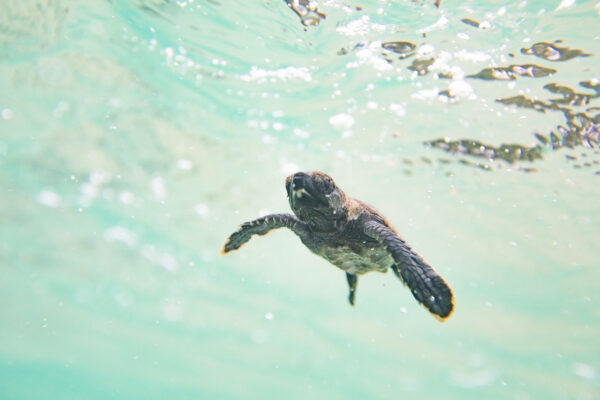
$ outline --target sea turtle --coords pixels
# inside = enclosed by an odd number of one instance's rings
[[[410,288],[414,297],[437,318],[442,321],[450,316],[454,308],[452,291],[442,277],[421,257],[410,248],[378,211],[362,202],[347,196],[336,184],[332,178],[323,172],[298,172],[287,177],[285,184],[290,206],[295,215],[289,214],[273,214],[242,224],[239,230],[233,233],[222,248],[223,254],[239,248],[254,235],[264,235],[274,229],[285,227],[293,231],[310,250],[345,271],[349,289],[348,301],[354,306],[358,276],[371,271],[386,272],[390,266],[398,278]]]

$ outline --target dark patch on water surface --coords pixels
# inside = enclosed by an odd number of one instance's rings
[[[480,27],[480,23],[479,22],[469,18],[464,18],[460,21],[468,25],[475,27],[475,28],[479,28]]]
[[[553,104],[558,104],[577,105],[577,106],[589,104],[592,99],[600,98],[600,82],[590,81],[584,81],[579,83],[579,85],[585,88],[593,90],[595,94],[578,93],[566,86],[561,86],[553,83],[544,86],[544,88],[554,93],[560,94],[564,97],[561,99],[554,99],[550,100]],[[600,110],[599,106],[592,108]]]
[[[465,24],[481,30],[486,30],[490,28],[491,24],[487,21],[479,22],[473,19],[469,18],[464,18],[460,20]]]
[[[594,149],[600,149],[600,107],[589,107],[581,112],[569,107],[589,105],[592,101],[600,97],[600,83],[595,81],[584,81],[579,83],[581,87],[593,90],[596,93],[580,93],[569,87],[552,83],[543,87],[551,93],[560,94],[559,98],[551,98],[546,101],[528,98],[523,95],[497,99],[502,104],[531,109],[541,112],[554,111],[562,112],[567,122],[563,125],[559,125],[546,134],[537,132],[533,134],[538,143],[534,145],[510,144],[490,145],[474,139],[462,139],[452,140],[448,138],[440,138],[424,142],[427,146],[443,150],[449,153],[469,156],[478,159],[484,159],[489,161],[502,160],[511,164],[522,161],[527,162],[533,162],[543,159],[544,152],[562,149],[573,149],[580,147]],[[586,162],[573,164],[574,168],[590,168],[600,166],[600,160],[590,160]],[[487,163],[476,162],[472,164],[461,158],[460,163],[471,165],[487,170],[492,167]],[[572,161],[578,158],[567,154],[567,160]],[[520,168],[527,172],[534,172],[532,168]],[[594,154],[599,154],[598,150]],[[595,173],[600,174],[600,170]]]
[[[584,52],[578,49],[572,49],[568,47],[560,47],[548,42],[537,42],[529,48],[522,48],[520,53],[527,55],[534,55],[548,61],[565,61],[577,57],[587,57],[592,55]]]
[[[322,20],[326,19],[326,14],[319,11],[317,2],[307,0],[283,0],[288,7],[293,10],[300,19],[301,23],[306,27],[311,26],[318,26]],[[440,6],[440,0],[434,0],[433,3],[438,9]],[[361,11],[364,9],[360,6],[354,6],[353,8],[357,11]],[[416,3],[416,0],[412,1]]]
[[[435,7],[438,8],[440,7],[441,0],[435,0],[432,2]],[[418,4],[423,5],[428,2],[427,1],[415,0],[410,0],[414,3],[420,3]]]
[[[469,139],[451,140],[447,138],[441,138],[426,142],[426,144],[432,147],[441,149],[454,154],[461,154],[468,155],[489,160],[503,160],[512,163],[519,161],[534,161],[542,158],[542,148],[540,145],[529,147],[516,144],[502,144],[498,147],[475,140]]]
[[[463,22],[463,23],[478,29],[485,30],[490,28],[491,26],[489,22],[488,21],[480,22],[477,21],[469,18],[464,18],[460,21]]]
[[[513,97],[496,99],[496,101],[506,105],[515,105],[522,108],[527,108],[542,112],[544,112],[548,105],[548,104],[542,101],[538,100],[534,100],[530,99],[523,95],[519,95]]]
[[[600,106],[592,106],[592,102],[600,96],[600,82],[593,80],[579,82],[579,87],[592,90],[592,93],[575,89],[555,82],[546,84],[543,88],[554,96],[547,99],[530,98],[522,94],[495,100],[505,105],[534,110],[541,113],[559,112],[564,115],[566,122],[545,133],[536,132],[532,133],[538,143],[534,144],[507,143],[493,144],[485,143],[473,138],[452,139],[440,138],[423,143],[432,148],[443,150],[451,154],[466,156],[455,161],[461,164],[472,166],[486,170],[501,168],[503,163],[494,163],[499,161],[525,172],[536,172],[536,168],[521,165],[542,160],[545,153],[560,149],[573,149],[580,146],[595,149],[600,148]],[[537,78],[547,78],[559,73],[556,69],[534,64],[514,64],[504,67],[489,67],[466,77],[486,81],[506,80],[513,81],[522,77]],[[381,43],[383,50],[382,56],[391,64],[396,57],[401,60],[416,54],[417,44],[405,41],[390,41]],[[435,58],[416,58],[407,68],[422,76],[430,72]],[[431,159],[429,163],[423,160],[414,163],[404,160],[404,172],[410,174],[410,169],[424,163],[430,165]],[[575,168],[598,168],[600,161],[573,164]],[[439,90],[438,96],[448,97],[449,102],[457,101],[457,97],[449,90]],[[437,72],[438,78],[453,79],[451,73]],[[448,164],[450,159],[436,159],[437,164]],[[359,42],[352,50],[366,46],[366,42]],[[349,52],[343,48],[337,53],[343,55]],[[584,54],[579,49],[570,54]],[[576,109],[585,106],[584,110]],[[595,173],[600,175],[600,170]]]
[[[545,101],[527,98],[526,96],[522,95],[506,98],[502,98],[495,100],[506,105],[514,105],[523,108],[533,109],[540,112],[544,112],[547,110],[561,111],[566,114],[567,119],[571,119],[571,110],[563,105],[574,106],[578,106],[589,105],[592,100],[600,97],[600,84],[595,84],[591,81],[582,81],[579,86],[594,90],[596,94],[579,93],[569,87],[551,83],[544,86],[544,88],[552,93],[559,94],[563,97],[556,98]],[[600,107],[591,107],[586,110],[587,112],[600,111]]]
[[[283,0],[289,8],[293,10],[300,19],[302,25],[307,26],[317,26],[322,20],[326,18],[325,14],[320,12],[315,4],[308,0]]]
[[[350,52],[348,51],[353,51],[359,48],[362,48],[366,46],[366,43],[364,42],[358,42],[349,50],[345,48],[339,48],[341,49],[337,51],[337,55],[346,55]]]
[[[410,173],[410,169],[436,162],[441,165],[453,162],[476,167],[486,170],[492,170],[507,165],[525,172],[535,172],[536,168],[524,166],[542,160],[547,152],[562,149],[573,149],[580,147],[595,149],[593,154],[599,155],[600,141],[600,107],[591,103],[600,97],[600,84],[595,80],[581,81],[578,86],[593,91],[592,93],[572,88],[557,82],[549,83],[542,87],[551,95],[547,99],[531,98],[524,94],[494,99],[503,105],[533,110],[540,113],[559,112],[564,116],[565,122],[546,132],[533,132],[534,144],[526,143],[485,143],[478,139],[470,138],[437,138],[423,143],[433,149],[442,150],[454,156],[447,158],[423,158],[419,160],[403,160],[405,173]],[[513,81],[525,78],[548,78],[560,73],[557,69],[544,65],[529,63],[515,63],[509,65],[487,67],[464,77],[484,81]],[[581,50],[559,45],[555,42],[535,42],[531,47],[519,49],[524,56],[533,55],[546,61],[554,62],[571,60],[575,58],[593,56]],[[399,39],[380,42],[381,50],[380,56],[390,64],[416,55],[418,46],[424,45]],[[434,56],[424,57],[415,56],[405,68],[416,73],[419,78],[435,70],[438,79],[461,79],[461,76],[455,77],[452,70],[440,71],[436,68],[432,68],[436,60]],[[300,17],[305,25],[310,25],[303,19],[303,13],[318,12],[315,5],[314,10],[310,9],[311,3],[307,1],[284,0]],[[343,56],[376,42],[362,41],[339,49],[336,54]],[[460,22],[483,31],[491,26],[487,21],[480,22],[470,18],[462,18]],[[460,102],[461,96],[448,89],[438,91],[439,96],[447,99],[448,103]],[[577,163],[571,163],[571,158],[566,159],[577,168],[597,168],[600,164],[600,159]],[[313,25],[318,24],[326,15],[318,13]],[[505,54],[513,59],[517,57],[513,51]],[[600,175],[600,170],[595,173]]]
[[[387,42],[382,43],[382,47],[386,50],[390,51],[399,55],[399,59],[403,59],[408,57],[414,54],[417,46],[414,43],[405,41],[393,41]]]
[[[519,76],[537,78],[550,76],[556,73],[557,70],[533,64],[524,64],[522,65],[511,65],[507,67],[497,67],[485,68],[478,73],[473,75],[469,75],[466,77],[486,80],[515,80]]]
[[[417,45],[414,43],[406,41],[390,41],[388,42],[383,42],[381,46],[383,50],[381,56],[391,64],[396,57],[399,60],[405,59],[416,54]],[[353,51],[359,48],[363,48],[368,44],[365,42],[359,42],[353,46],[351,50],[343,47],[337,51],[337,55],[347,55],[351,51]]]
[[[429,58],[425,59],[420,59],[414,60],[412,64],[407,68],[418,73],[418,75],[423,75],[427,74],[430,70],[431,65],[434,63],[435,59],[433,58]]]

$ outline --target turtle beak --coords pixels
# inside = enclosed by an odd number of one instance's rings
[[[311,178],[306,174],[302,172],[299,172],[291,176],[291,187],[293,190],[297,190],[304,189],[307,184],[307,180]]]
[[[306,174],[302,173],[298,173],[293,176],[291,181],[291,185],[292,191],[293,196],[299,198],[303,197],[305,195],[311,196],[307,189],[308,182],[306,181],[310,178]]]
[[[315,184],[313,176],[310,174],[299,172],[289,178],[289,188],[288,192],[290,197],[292,206],[295,205],[296,201],[300,199],[309,200],[308,205],[313,207],[320,204],[328,206],[328,199],[318,188]]]
[[[298,172],[291,177],[290,182],[290,186],[289,195],[292,207],[294,206],[296,200],[305,197],[305,196],[311,198],[313,197],[306,188],[309,184],[310,177],[306,174],[301,172]]]

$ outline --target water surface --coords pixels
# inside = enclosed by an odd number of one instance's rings
[[[600,307],[597,244],[600,232],[599,80],[600,6],[594,1],[451,2],[407,1],[320,2],[304,21],[282,1],[4,1],[0,6],[0,312],[0,398],[13,399],[295,398],[600,399]],[[223,257],[219,252],[227,236],[243,222],[271,212],[288,212],[283,178],[297,170],[324,170],[349,194],[379,208],[407,241],[445,277],[456,293],[456,312],[442,325],[421,308],[393,274],[369,274],[360,279],[355,308],[347,305],[344,273],[306,250],[295,236],[286,230],[253,240],[238,252]]]

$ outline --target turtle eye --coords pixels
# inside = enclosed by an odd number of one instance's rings
[[[322,190],[325,194],[329,194],[333,191],[335,187],[333,183],[330,179],[325,179],[321,181],[321,186]]]

